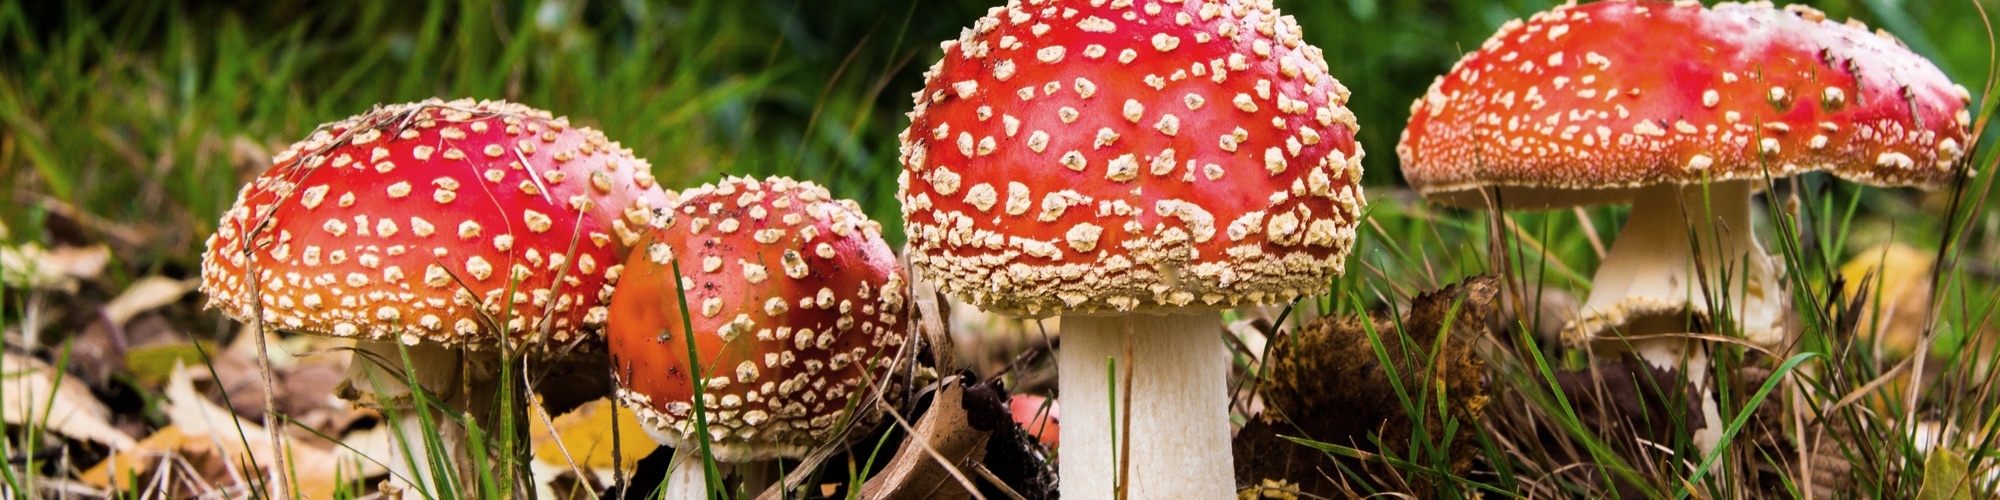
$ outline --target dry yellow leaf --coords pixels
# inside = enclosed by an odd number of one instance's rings
[[[1840,267],[1840,273],[1847,283],[1846,298],[1853,300],[1863,279],[1871,276],[1870,285],[1860,305],[1860,320],[1857,324],[1858,333],[1864,338],[1878,338],[1884,349],[1891,353],[1902,355],[1912,353],[1928,319],[1926,309],[1931,297],[1931,269],[1935,260],[1934,253],[1899,243],[1889,243],[1864,250]]]
[[[533,455],[537,461],[566,468],[570,465],[563,453],[565,449],[579,466],[589,469],[608,469],[613,467],[612,448],[612,416],[614,405],[609,398],[589,402],[570,412],[552,419],[553,432],[545,422],[540,405],[532,405],[536,415],[531,422]],[[629,410],[618,408],[616,412],[620,461],[619,469],[630,470],[642,458],[653,452],[658,446],[647,434],[635,415]],[[559,448],[554,445],[558,436],[563,446]]]

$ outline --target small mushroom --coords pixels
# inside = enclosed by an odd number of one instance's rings
[[[611,300],[609,342],[619,401],[633,410],[656,441],[676,449],[677,464],[669,479],[668,498],[705,498],[702,440],[718,463],[745,463],[800,456],[832,439],[846,425],[871,425],[880,415],[877,395],[893,404],[900,396],[895,372],[915,355],[906,342],[910,315],[908,282],[879,229],[851,200],[834,200],[822,186],[783,178],[733,178],[684,192],[680,202],[657,216],[651,236],[628,259],[621,287]],[[766,472],[746,464],[741,469],[749,479]],[[706,421],[698,423],[694,409],[699,399]],[[695,362],[689,361],[689,341],[694,342]]]
[[[1738,337],[1760,346],[1783,347],[1794,341],[1783,261],[1764,252],[1751,225],[1752,195],[1772,179],[1819,170],[1865,184],[1933,188],[1951,180],[1970,142],[1969,92],[1884,32],[1871,33],[1857,22],[1836,23],[1809,7],[1725,3],[1708,10],[1695,2],[1612,1],[1556,8],[1509,24],[1433,83],[1427,95],[1411,104],[1412,116],[1398,147],[1406,179],[1431,200],[1463,207],[1542,209],[1604,203],[1632,203],[1631,215],[1599,269],[1580,315],[1565,328],[1564,341],[1604,352],[1631,351],[1659,369],[1706,365],[1706,352],[1679,338],[1629,339],[1637,335],[1698,331]],[[1710,450],[1720,437],[1720,420],[1712,399],[1695,442]],[[1706,388],[1706,369],[1689,369],[1692,384]],[[1722,319],[1710,314],[1726,303],[1733,313]]]
[[[1160,2],[1048,0],[998,6],[944,46],[944,58],[928,70],[902,139],[900,187],[909,259],[919,277],[979,308],[1024,317],[1063,316],[1058,360],[1062,403],[1068,418],[1062,427],[1061,491],[1066,498],[1110,498],[1119,473],[1113,436],[1130,439],[1129,497],[1138,498],[1222,498],[1233,492],[1229,448],[1227,360],[1221,339],[1220,309],[1283,302],[1324,290],[1342,271],[1362,206],[1360,150],[1345,88],[1329,75],[1319,49],[1303,42],[1299,25],[1263,0]],[[1113,418],[1107,359],[1132,378],[1117,391],[1121,413]]]
[[[1060,410],[1055,401],[1037,395],[1017,394],[1009,398],[1008,407],[1012,420],[1043,445],[1053,451],[1059,446]]]
[[[244,187],[207,242],[200,285],[212,308],[261,327],[356,340],[356,354],[341,392],[345,397],[397,413],[408,436],[420,435],[398,343],[407,350],[418,384],[447,403],[447,411],[490,419],[496,392],[508,386],[495,378],[503,351],[541,361],[573,350],[596,351],[607,310],[602,304],[614,288],[621,263],[649,210],[670,200],[651,178],[650,165],[595,130],[507,101],[434,100],[378,107],[364,114],[321,126],[314,134],[277,154],[273,167]],[[404,480],[428,474],[425,454],[417,453],[414,471],[401,456],[384,461]],[[463,457],[464,429],[453,424],[438,428],[450,456]]]

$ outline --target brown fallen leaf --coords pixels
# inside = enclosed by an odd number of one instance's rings
[[[1054,473],[1043,448],[1024,430],[1015,423],[1007,405],[1008,396],[997,385],[971,384],[963,375],[942,380],[928,410],[923,413],[888,464],[861,487],[860,498],[875,499],[1053,498],[1057,489]],[[776,498],[768,491],[764,498]]]
[[[38,425],[62,436],[103,444],[115,450],[129,449],[135,445],[133,438],[119,431],[109,423],[110,411],[79,381],[62,373],[38,359],[9,352],[0,353],[0,416],[9,425]]]
[[[1499,287],[1497,278],[1482,276],[1413,298],[1408,312],[1400,320],[1376,314],[1365,317],[1321,317],[1293,334],[1274,337],[1275,347],[1266,365],[1270,374],[1262,389],[1266,411],[1242,428],[1233,444],[1238,485],[1261,485],[1273,479],[1286,481],[1299,492],[1322,497],[1346,497],[1340,466],[1369,471],[1386,481],[1399,477],[1386,466],[1341,459],[1338,465],[1330,454],[1294,443],[1279,436],[1292,436],[1430,464],[1433,458],[1413,458],[1420,450],[1403,449],[1418,432],[1435,444],[1449,439],[1452,445],[1445,450],[1454,472],[1465,472],[1479,453],[1471,434],[1489,400],[1485,386],[1485,365],[1474,347],[1488,338],[1487,319],[1494,313]],[[1457,433],[1447,436],[1434,399],[1424,416],[1407,415],[1393,387],[1398,383],[1407,391],[1443,395],[1448,416],[1458,421]],[[1429,496],[1432,486],[1419,479],[1405,484],[1384,484],[1380,486]],[[1371,328],[1390,361],[1385,366],[1369,333]],[[1398,448],[1381,451],[1371,438]],[[1414,427],[1419,416],[1426,425]]]
[[[974,429],[964,408],[964,378],[953,378],[941,382],[930,409],[919,419],[910,435],[882,472],[865,483],[861,490],[861,497],[880,500],[903,499],[957,499],[972,498],[973,494],[967,488],[973,480],[964,472],[984,458],[990,433]]]
[[[170,424],[130,449],[119,452],[80,476],[86,483],[122,491],[148,485],[132,483],[132,478],[146,478],[164,462],[161,457],[172,457],[194,472],[202,483],[236,491],[246,491],[254,477],[266,485],[278,485],[275,474],[290,473],[298,495],[304,498],[332,498],[343,487],[342,481],[354,482],[386,472],[376,464],[311,445],[287,441],[282,448],[289,459],[289,469],[280,469],[278,450],[262,426],[238,417],[198,394],[186,368],[180,366],[171,373],[165,391],[165,410]]]

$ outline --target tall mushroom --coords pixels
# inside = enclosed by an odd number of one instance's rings
[[[822,186],[783,178],[760,180],[733,178],[684,192],[678,204],[662,212],[641,251],[630,256],[621,288],[611,301],[608,341],[621,403],[634,410],[656,441],[676,449],[676,463],[669,479],[668,498],[705,498],[703,446],[721,463],[741,463],[804,455],[850,422],[870,423],[880,416],[872,395],[896,396],[894,370],[915,353],[906,351],[909,283],[878,227],[851,200],[834,200]],[[706,418],[697,419],[694,406],[698,393]],[[769,471],[745,470],[746,477]]]
[[[1752,195],[1771,179],[1815,171],[1873,185],[1935,187],[1949,181],[1969,142],[1969,93],[1883,31],[1871,34],[1857,22],[1835,23],[1808,7],[1724,3],[1707,10],[1695,2],[1611,1],[1556,9],[1507,24],[1478,50],[1468,54],[1416,101],[1398,149],[1407,181],[1432,200],[1456,206],[1528,209],[1629,202],[1633,211],[1597,273],[1582,313],[1565,328],[1565,341],[1613,353],[1629,350],[1659,369],[1685,369],[1693,386],[1706,389],[1706,352],[1679,338],[1629,339],[1637,335],[1706,331],[1773,348],[1793,341],[1783,261],[1764,252],[1751,225]],[[1714,400],[1703,393],[1705,426],[1694,437],[1704,450],[1714,448],[1721,430]],[[1732,313],[1721,319],[1710,314],[1726,305]]]
[[[509,381],[495,380],[501,351],[532,354],[530,361],[546,361],[544,353],[596,350],[607,311],[603,304],[617,280],[621,262],[653,207],[666,205],[670,199],[655,183],[648,164],[600,133],[539,110],[508,102],[430,101],[377,107],[365,114],[330,123],[275,156],[273,167],[245,186],[206,244],[201,284],[211,306],[232,317],[291,332],[355,339],[356,353],[342,394],[401,414],[403,436],[423,436],[405,379],[398,343],[410,354],[410,368],[424,390],[442,397],[449,411],[491,421],[494,397]],[[421,481],[432,469],[417,441],[414,472],[402,456],[388,464],[404,478]],[[447,424],[438,429],[449,455],[462,460],[465,428]]]
[[[956,40],[943,43],[944,59],[928,71],[903,139],[901,197],[910,260],[917,273],[943,291],[984,309],[1028,317],[1063,316],[1058,362],[1063,406],[1061,488],[1065,498],[1109,498],[1121,473],[1119,439],[1131,443],[1125,490],[1133,498],[1221,498],[1233,492],[1229,447],[1226,383],[1229,363],[1221,341],[1220,309],[1288,301],[1324,290],[1343,269],[1363,202],[1359,186],[1361,153],[1346,89],[1327,73],[1320,51],[1302,41],[1298,25],[1262,0],[1160,2],[1029,0],[994,8]],[[1112,362],[1120,372],[1115,417],[1107,369]]]

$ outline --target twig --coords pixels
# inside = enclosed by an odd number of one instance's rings
[[[1572,209],[1580,224],[1587,240],[1591,245],[1597,258],[1601,261],[1604,257],[1606,253],[1606,248],[1594,224],[1583,207],[1577,206]]]
[[[969,468],[978,474],[990,484],[995,486],[1003,493],[1013,500],[1025,500],[1025,498],[1006,484],[986,467],[982,464],[977,462],[968,463]]]
[[[279,426],[275,396],[277,386],[270,362],[261,299],[261,285],[247,286],[252,311],[250,315],[250,329],[246,334],[254,335],[258,351],[256,357],[261,378],[264,385],[263,396],[264,401],[263,424],[271,441],[271,447],[277,458],[274,471],[279,478],[280,490],[271,493],[273,498],[283,498],[296,495],[291,473],[293,469],[286,446],[282,430]],[[256,274],[257,262],[255,240],[264,225],[260,224],[256,229],[242,232],[244,245],[240,245],[245,260],[243,281],[257,285]],[[254,454],[250,466],[256,467]]]

